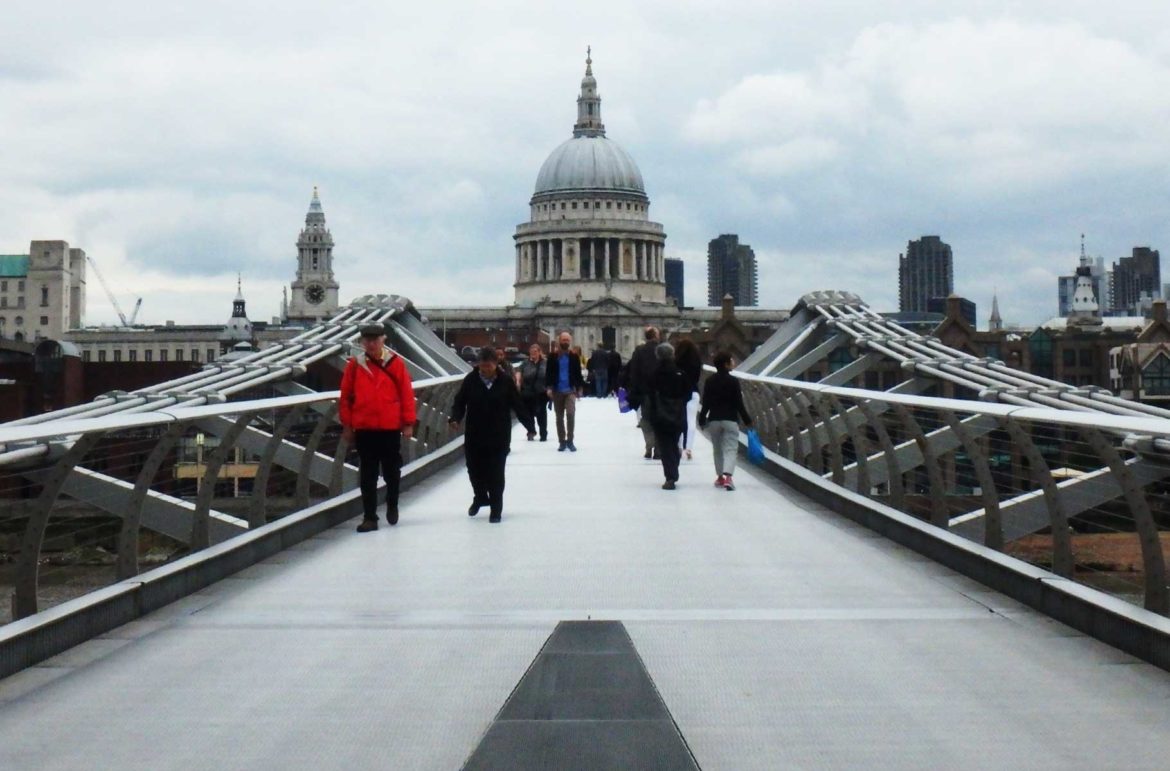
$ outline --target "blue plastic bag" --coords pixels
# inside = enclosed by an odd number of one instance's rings
[[[621,413],[627,413],[632,409],[629,403],[626,389],[623,387],[619,387],[617,391],[618,405]]]
[[[747,457],[750,462],[755,465],[762,465],[765,460],[765,454],[763,444],[759,437],[758,432],[753,428],[747,429]]]

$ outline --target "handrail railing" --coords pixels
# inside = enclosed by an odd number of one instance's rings
[[[966,400],[893,393],[736,373],[764,444],[772,451],[849,490],[880,501],[943,528],[1135,601],[1165,616],[1170,610],[1165,554],[1170,541],[1170,465],[1170,420],[1161,417]]]
[[[107,583],[138,574],[143,530],[158,534],[188,551],[201,549],[309,505],[311,500],[333,497],[356,485],[356,466],[345,462],[349,449],[340,440],[340,428],[336,422],[336,391],[199,406],[180,407],[86,418],[66,418],[42,423],[0,426],[0,445],[8,446],[8,465],[0,465],[0,526],[20,533],[13,585],[13,618],[23,618],[40,609],[41,573],[48,553],[58,553],[68,545],[112,544],[116,559]],[[404,464],[431,454],[455,440],[446,423],[462,374],[416,380],[414,384],[419,424],[411,441],[403,443]]]

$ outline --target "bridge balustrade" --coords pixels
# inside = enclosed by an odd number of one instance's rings
[[[0,427],[0,442],[11,462],[0,466],[0,590],[11,595],[11,619],[18,619],[92,590],[138,575],[141,569],[218,544],[284,516],[335,497],[357,486],[356,460],[349,460],[350,448],[340,441],[336,391],[16,426]],[[414,383],[419,423],[412,440],[403,444],[404,465],[423,462],[458,439],[448,429],[447,418],[462,375],[421,379]]]
[[[764,446],[776,456],[811,471],[827,481],[945,529],[1141,605],[1164,616],[1170,612],[1165,556],[1170,534],[1170,420],[951,399],[820,385],[806,382],[736,373]]]

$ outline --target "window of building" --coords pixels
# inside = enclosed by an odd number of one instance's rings
[[[23,326],[24,322],[24,320],[22,316],[16,316],[14,320],[16,326]]]
[[[1144,394],[1148,396],[1163,396],[1170,395],[1170,357],[1164,354],[1160,354],[1142,369],[1142,383]]]
[[[165,349],[160,349],[159,354],[159,362],[168,362],[168,351]]]
[[[137,350],[132,348],[128,353],[128,360],[131,362],[137,362]]]
[[[608,210],[612,209],[612,202],[607,201],[606,204],[606,209]]]
[[[5,295],[5,297],[0,297],[0,308],[7,308],[8,306],[8,299]]]
[[[40,305],[43,307],[47,307],[49,303],[49,292],[48,287],[42,285],[41,290],[41,298]]]
[[[0,291],[7,292],[8,290],[8,283],[5,279],[4,281],[0,281]]]
[[[49,318],[46,316],[41,316],[40,319],[40,324],[43,326],[48,326],[49,322]]]
[[[82,358],[83,362],[90,362],[91,358],[91,352],[88,350],[82,350]]]
[[[190,356],[191,361],[195,362],[199,361],[200,354],[198,349],[191,349]]]
[[[595,200],[594,204],[594,208],[596,209],[600,209],[600,202]],[[607,204],[607,208],[609,208],[608,205],[608,201]]]
[[[565,210],[566,208],[566,204],[565,202],[561,202],[561,210]]]
[[[121,349],[117,349],[113,351],[113,362],[121,362],[123,357],[122,356],[123,353]]]
[[[18,282],[17,291],[19,292],[23,292],[25,288],[25,284],[24,280],[19,280]]]
[[[578,207],[578,205],[576,201],[573,201],[571,205],[571,208],[575,211]]]
[[[1070,348],[1062,349],[1062,360],[1063,366],[1067,368],[1076,366],[1076,351]]]
[[[98,351],[98,362],[106,362],[107,358],[107,353],[104,349]]]
[[[207,349],[206,362],[213,362],[215,359],[215,349]]]
[[[144,362],[153,362],[153,351],[149,349],[144,351]]]
[[[1093,367],[1093,349],[1089,348],[1085,348],[1080,351],[1079,357],[1080,367]]]
[[[313,256],[312,261],[312,268],[313,270],[317,270],[319,266],[318,258],[317,256]]]
[[[183,361],[184,357],[184,351],[181,349],[175,349],[175,361]]]

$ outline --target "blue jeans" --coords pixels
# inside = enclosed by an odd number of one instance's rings
[[[593,374],[595,390],[595,396],[599,398],[603,398],[607,396],[608,392],[608,371],[595,371]]]

